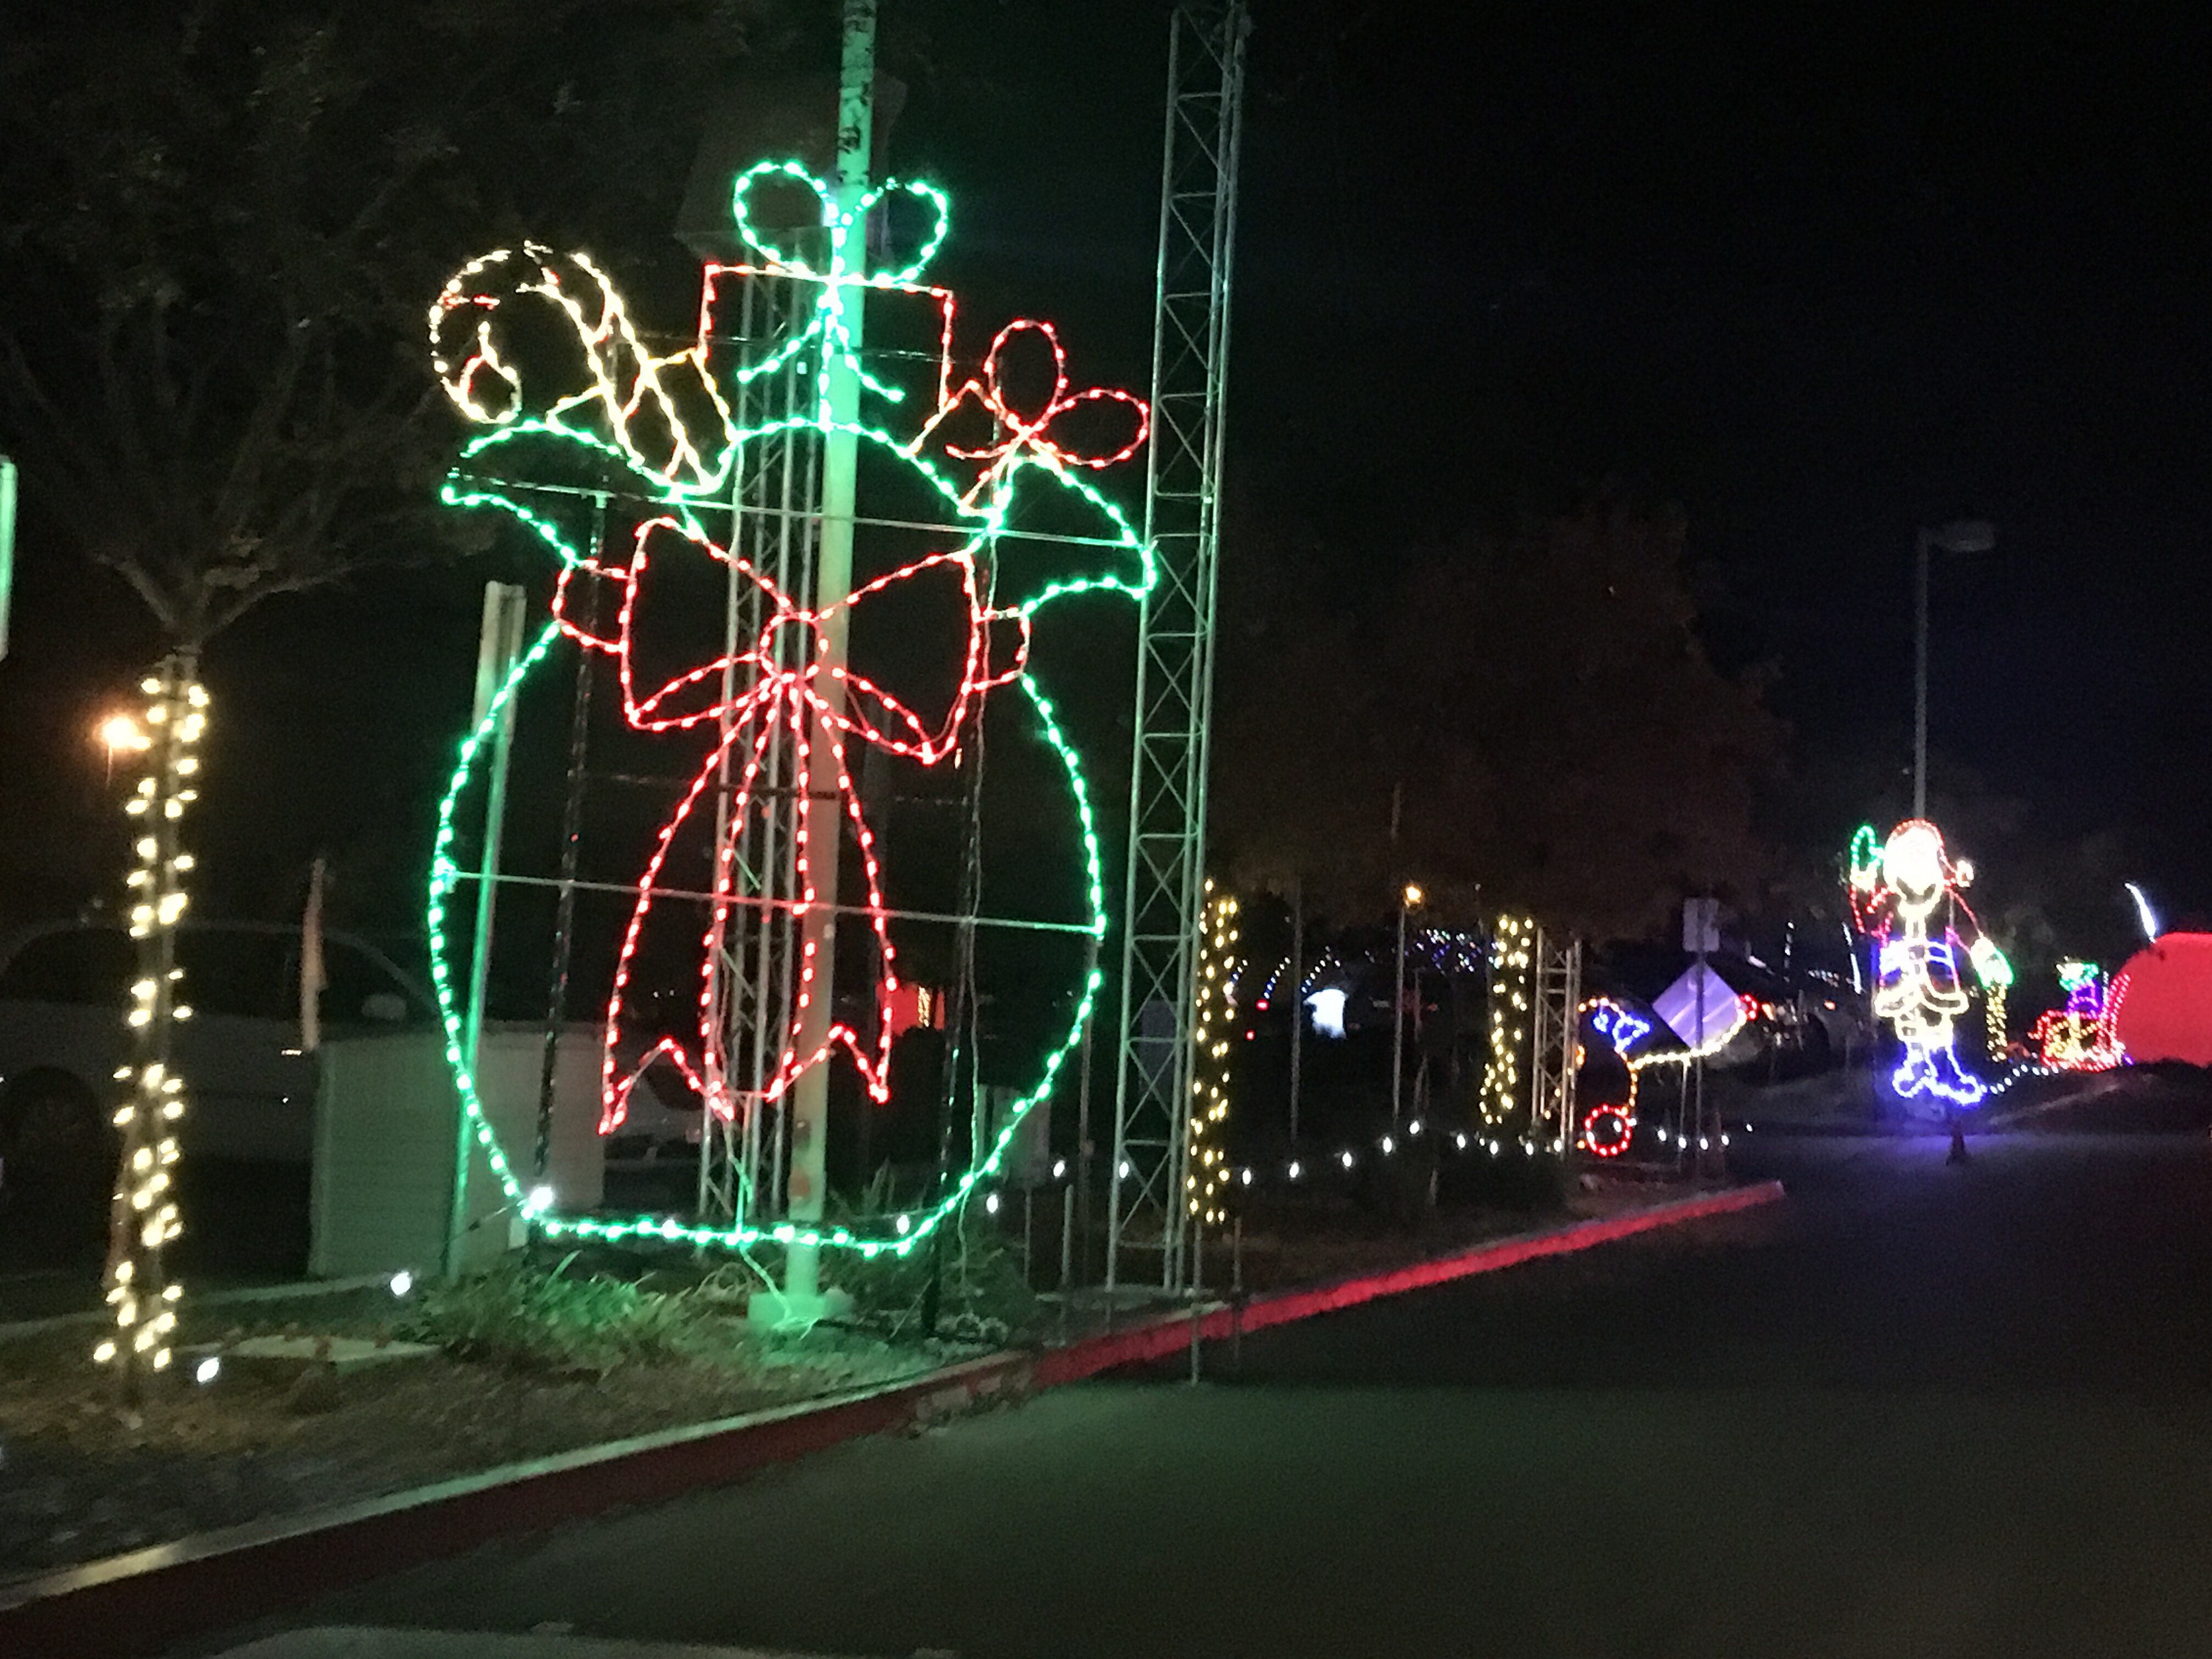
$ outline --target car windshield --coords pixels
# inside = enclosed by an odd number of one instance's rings
[[[0,1000],[124,1006],[135,969],[135,955],[131,940],[121,929],[72,927],[39,936],[25,943],[0,969]]]

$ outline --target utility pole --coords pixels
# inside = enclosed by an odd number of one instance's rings
[[[847,346],[823,353],[828,431],[824,435],[819,546],[814,596],[820,639],[813,685],[827,707],[809,734],[804,799],[799,805],[801,890],[812,900],[802,908],[799,962],[809,988],[799,1018],[796,1052],[806,1055],[823,1049],[834,1019],[836,937],[842,817],[839,784],[840,721],[844,709],[848,613],[839,604],[852,589],[860,384],[857,360],[862,344],[866,289],[855,287],[846,302]],[[869,186],[875,76],[876,0],[844,0],[834,189],[840,215],[854,213]],[[824,1216],[830,1059],[827,1055],[797,1078],[787,1097],[790,1138],[787,1216],[799,1231],[811,1231]],[[754,1298],[769,1322],[812,1322],[827,1310],[819,1284],[819,1246],[795,1241],[787,1247],[782,1296]],[[854,223],[848,233],[865,245],[866,226]]]
[[[1398,909],[1393,980],[1393,1030],[1390,1097],[1393,1128],[1398,1125],[1401,1110],[1404,995],[1404,969],[1406,949],[1406,915],[1411,888],[1402,889]],[[1402,781],[1394,783],[1390,807],[1389,841],[1394,865],[1397,862],[1402,809]]]
[[[1987,552],[1996,545],[1993,526],[1983,520],[1959,520],[1932,532],[1923,528],[1917,534],[1916,592],[1915,740],[1913,817],[1925,818],[1926,796],[1929,616],[1929,589],[1931,552],[1937,550],[1955,553]]]
[[[1912,817],[1924,819],[1926,806],[1926,776],[1929,620],[1929,574],[1932,538],[1923,528],[1917,537],[1914,785]]]
[[[1407,923],[1408,911],[1423,902],[1424,895],[1419,886],[1409,884],[1401,889],[1396,929],[1396,961],[1394,976],[1394,1010],[1391,1093],[1392,1122],[1395,1129],[1402,1116],[1403,1057],[1407,994]]]

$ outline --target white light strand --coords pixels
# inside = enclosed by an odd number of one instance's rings
[[[1202,1225],[1219,1225],[1226,1219],[1221,1194],[1230,1180],[1224,1146],[1234,1018],[1233,981],[1237,968],[1238,901],[1229,896],[1214,896],[1212,881],[1206,881],[1197,971],[1186,1194],[1188,1212]]]
[[[1503,1123],[1520,1103],[1520,1058],[1528,1047],[1534,922],[1527,917],[1501,916],[1497,927],[1489,999],[1491,1054],[1483,1080],[1480,1109],[1484,1126],[1493,1128]]]
[[[112,1117],[122,1143],[104,1283],[114,1328],[94,1350],[95,1361],[116,1367],[127,1397],[136,1397],[148,1377],[169,1368],[181,1287],[164,1275],[163,1250],[182,1231],[174,1183],[185,1093],[170,1056],[173,1025],[190,1018],[176,959],[176,939],[188,902],[185,882],[194,861],[181,848],[181,821],[197,796],[198,748],[206,728],[210,698],[195,679],[190,658],[176,655],[143,682],[147,769],[125,807],[134,825],[136,864],[129,878],[129,932],[136,945],[137,970],[126,1019],[132,1043],[132,1060],[115,1073],[128,1092]]]

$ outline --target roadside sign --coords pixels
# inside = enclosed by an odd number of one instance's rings
[[[1694,1048],[1706,1048],[1725,1039],[1745,1018],[1736,993],[1705,962],[1693,962],[1686,971],[1653,1002],[1653,1008],[1684,1045]]]

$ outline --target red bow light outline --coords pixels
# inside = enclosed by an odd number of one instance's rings
[[[562,569],[552,607],[561,629],[581,646],[617,658],[626,722],[640,732],[661,732],[728,719],[728,731],[710,751],[657,839],[617,963],[603,1040],[601,1136],[611,1133],[625,1120],[629,1097],[643,1071],[666,1058],[711,1111],[728,1121],[737,1111],[725,1078],[722,1031],[713,1005],[714,964],[734,902],[735,844],[778,726],[792,733],[796,773],[805,776],[814,742],[829,742],[836,769],[839,799],[857,836],[866,890],[866,908],[881,959],[875,1034],[870,1045],[848,1024],[834,1021],[818,1048],[801,1055],[792,1042],[814,994],[814,953],[806,950],[783,1049],[760,1098],[777,1100],[799,1077],[843,1043],[874,1101],[888,1100],[892,995],[899,985],[873,836],[863,817],[844,752],[847,734],[928,767],[951,756],[969,709],[986,693],[1024,672],[1030,639],[1030,617],[984,605],[970,551],[932,553],[817,611],[800,606],[758,570],[677,519],[663,516],[641,526],[626,566],[583,559]],[[717,848],[708,926],[702,939],[700,1049],[695,1057],[673,1038],[663,1038],[623,1078],[617,1075],[625,996],[635,952],[674,839],[741,740],[746,753],[732,804],[729,833]],[[825,617],[942,564],[958,569],[969,613],[962,684],[937,726],[861,675],[825,664]],[[772,614],[749,650],[690,669],[640,698],[633,663],[635,603],[653,556],[651,542],[666,532],[728,566],[766,596]],[[566,611],[573,580],[579,572],[616,583],[623,594],[614,636],[602,636],[572,621]],[[734,698],[672,713],[684,695],[732,670],[749,672],[750,684]],[[802,916],[823,901],[814,883],[802,816],[794,849],[799,896],[778,905]],[[990,624],[1012,620],[1018,630],[1012,665],[996,675],[989,672]],[[803,629],[812,642],[804,653],[789,653],[779,636],[787,628]],[[818,687],[825,672],[848,692],[841,709]],[[805,666],[786,666],[788,654],[803,654]]]
[[[1146,402],[1126,390],[1096,386],[1070,394],[1066,352],[1054,326],[1048,321],[1023,318],[1009,322],[993,339],[979,374],[944,400],[915,441],[917,448],[972,397],[989,414],[1003,434],[995,443],[972,448],[945,442],[945,452],[957,459],[988,462],[985,471],[960,498],[963,507],[970,507],[987,488],[996,489],[1025,455],[1057,468],[1071,465],[1098,470],[1127,460],[1148,438],[1151,410]],[[1086,454],[1053,442],[1048,430],[1054,421],[1084,404],[1110,401],[1123,404],[1136,411],[1135,434],[1118,450],[1105,454]],[[1054,368],[1054,388],[1042,408],[1031,415],[1018,411],[1006,398],[1001,382],[1001,356],[1013,337],[1026,331],[1042,334],[1051,347]]]

